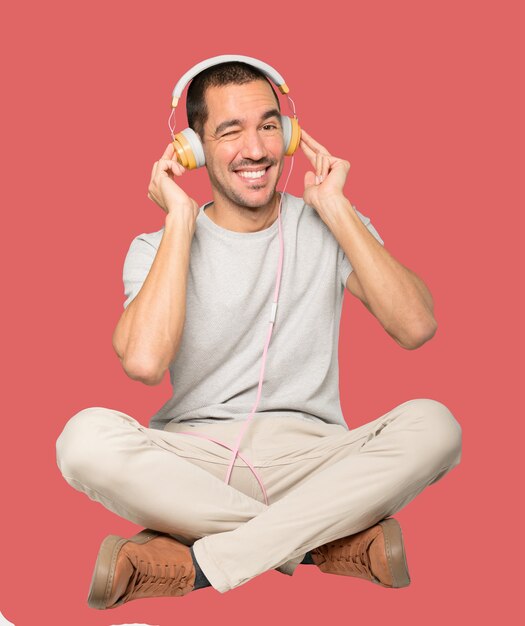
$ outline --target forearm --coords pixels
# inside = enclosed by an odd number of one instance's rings
[[[330,216],[329,226],[354,269],[371,311],[377,318],[388,333],[394,337],[405,347],[417,347],[433,335],[437,327],[433,312],[433,302],[431,294],[422,280],[396,260],[375,238],[365,226],[347,199],[343,196],[329,200],[331,204],[325,212]]]
[[[123,368],[130,377],[149,384],[158,384],[166,370],[178,351],[185,321],[187,278],[191,246],[194,230],[194,221],[186,215],[174,211],[166,216],[164,233],[150,270],[138,294],[127,307],[116,328],[113,337],[113,344],[122,361]]]

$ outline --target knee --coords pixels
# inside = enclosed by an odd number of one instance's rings
[[[441,402],[425,398],[412,400],[406,403],[406,410],[415,420],[419,436],[418,441],[418,455],[429,463],[434,463],[444,469],[450,469],[460,463],[462,448],[462,428],[448,407]]]
[[[102,435],[111,423],[111,410],[100,407],[90,407],[80,411],[68,420],[56,443],[56,454],[57,464],[64,478],[72,478],[84,484],[85,477],[92,474],[100,467]]]

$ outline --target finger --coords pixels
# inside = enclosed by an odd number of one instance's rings
[[[323,164],[323,156],[319,151],[316,155],[316,181],[318,178],[318,182],[321,182],[320,178],[322,174]]]
[[[172,149],[171,152],[173,154],[174,150],[173,144],[169,144],[160,160],[155,162],[152,168],[151,176],[152,180],[157,174],[159,169],[159,164],[164,163],[164,164],[168,161],[170,161],[170,158],[165,156],[165,155],[170,153],[170,145]],[[166,170],[166,165],[161,165],[159,170]]]
[[[162,156],[161,159],[172,159],[175,151],[175,148],[173,142],[170,142],[167,147]]]
[[[183,166],[179,164],[177,160],[173,159],[174,160],[168,159],[160,159],[157,164],[157,174],[171,170],[174,166],[178,166],[182,167]]]
[[[307,144],[311,147],[317,151],[320,151],[326,154],[329,154],[329,152],[326,148],[316,141],[305,131],[301,128],[302,137],[304,134],[304,139]]]
[[[172,159],[173,162],[178,164],[186,170],[186,169],[182,164],[177,157],[177,155],[175,154]]]
[[[328,175],[330,168],[330,158],[325,155],[324,156],[322,165],[321,180],[325,180]]]
[[[151,177],[151,181],[155,177],[158,163],[158,162],[159,161],[155,162],[152,168]]]
[[[328,174],[329,168],[329,159],[327,155],[318,152],[317,166],[318,164],[317,170],[317,174],[320,184],[325,180]]]
[[[310,171],[306,171],[304,179],[304,183],[305,189],[312,186],[316,184],[314,173]]]
[[[312,165],[315,167],[316,163],[316,152],[309,147],[305,142],[301,140],[300,145],[301,148]]]
[[[181,164],[177,161],[173,160],[174,161],[170,161],[171,165],[171,168],[174,174],[181,176],[186,170],[186,168]]]

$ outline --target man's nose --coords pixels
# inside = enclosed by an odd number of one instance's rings
[[[242,153],[243,157],[253,160],[259,160],[265,156],[266,156],[267,152],[264,142],[260,134],[257,130],[249,131],[245,133]]]

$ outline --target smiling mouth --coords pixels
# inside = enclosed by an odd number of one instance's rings
[[[248,182],[259,181],[265,181],[267,178],[267,172],[271,166],[267,166],[267,167],[256,170],[247,171],[247,170],[242,171],[242,170],[235,171],[235,174],[240,177],[244,181]]]

